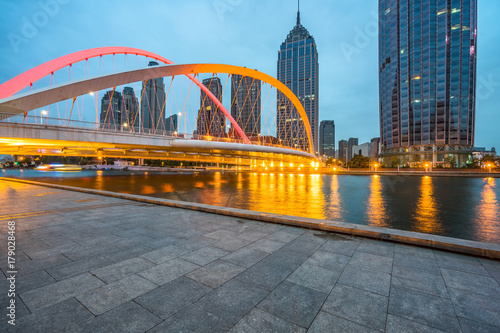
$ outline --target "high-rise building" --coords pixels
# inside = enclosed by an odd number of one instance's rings
[[[143,80],[142,91],[141,110],[142,124],[143,129],[155,132],[164,130],[165,128],[163,110],[165,103],[165,88],[163,78],[157,78],[144,81]],[[148,66],[156,66],[159,64],[154,61],[150,61]]]
[[[347,160],[350,161],[354,155],[353,154],[353,147],[358,146],[358,138],[349,138],[349,139],[347,142]]]
[[[347,157],[347,151],[348,147],[347,142],[346,140],[340,140],[338,146],[338,158],[342,163],[346,163],[348,162]]]
[[[323,120],[320,124],[319,147],[319,153],[322,157],[324,155],[327,157],[335,157],[335,125],[333,120]]]
[[[261,81],[250,77],[232,74],[231,83],[231,115],[247,136],[258,136],[261,132]]]
[[[458,165],[464,165],[470,157],[474,142],[477,39],[477,0],[379,0],[379,85],[381,146],[384,162],[396,159],[404,165],[425,160],[443,164],[445,157],[455,157]]]
[[[106,128],[114,128],[116,129],[122,127],[123,105],[122,94],[116,91],[110,90],[105,93],[101,100],[100,124]]]
[[[223,113],[214,102],[208,96],[205,92],[201,91],[200,100],[200,108],[197,121],[197,134],[205,136],[224,137],[226,132],[225,129],[226,126],[225,117]],[[222,85],[220,80],[217,76],[212,78],[204,79],[202,82],[217,99],[222,102]]]
[[[165,130],[168,132],[177,132],[178,130],[178,115],[176,114],[174,114],[166,118],[165,123]]]
[[[312,137],[314,148],[314,152],[318,154],[318,125],[319,115],[318,111],[319,83],[319,69],[318,56],[316,44],[314,39],[300,22],[300,13],[298,10],[296,25],[290,32],[282,44],[278,53],[277,70],[277,79],[286,85],[298,98],[301,102],[304,108],[311,126]],[[306,149],[309,149],[305,127],[300,116],[297,111],[279,90],[277,96],[277,137],[281,140],[284,145]]]
[[[132,87],[124,87],[122,95],[123,99],[123,106],[122,125],[129,127],[139,127],[139,120],[138,116],[139,112],[139,105],[138,100]]]

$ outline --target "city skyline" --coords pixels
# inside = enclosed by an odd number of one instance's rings
[[[199,62],[230,63],[258,69],[274,76],[277,49],[295,21],[296,3],[277,1],[255,5],[249,2],[223,2],[226,7],[216,7],[213,2],[165,3],[156,2],[145,8],[133,6],[133,2],[121,2],[121,6],[116,8],[122,14],[108,20],[104,20],[106,9],[114,6],[114,2],[93,7],[92,1],[83,4],[71,2],[60,4],[51,16],[30,35],[24,36],[22,30],[26,22],[33,22],[33,16],[44,9],[36,4],[4,3],[4,16],[0,28],[4,39],[1,63],[0,80],[3,82],[47,60],[86,48],[108,45],[122,45],[143,48],[161,54],[178,63]],[[301,19],[303,24],[317,40],[320,66],[320,121],[332,119],[337,123],[337,138],[358,137],[362,143],[379,136],[378,120],[378,87],[376,19],[378,2],[374,1],[340,1],[334,6],[315,1],[301,2]],[[478,3],[478,58],[476,120],[475,146],[500,147],[500,139],[496,132],[495,124],[499,124],[498,103],[500,96],[500,66],[495,58],[500,49],[494,26],[494,18],[500,14],[500,2],[483,0]],[[130,9],[131,5],[134,9],[134,25],[130,27]],[[88,17],[100,22],[99,26],[88,25]],[[211,52],[207,53],[195,51],[210,46]],[[15,44],[11,38],[16,35],[22,38]],[[253,26],[255,18],[263,24]],[[161,24],[154,18],[164,16]],[[214,18],[207,23],[205,16]],[[271,14],[280,10],[280,16]],[[361,92],[364,98],[358,98]]]

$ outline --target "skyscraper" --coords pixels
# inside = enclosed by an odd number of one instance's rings
[[[333,120],[325,120],[320,123],[319,147],[319,154],[324,155],[328,157],[335,157],[335,125]]]
[[[458,165],[464,165],[469,158],[474,144],[477,35],[477,0],[379,0],[379,73],[380,125],[382,156],[385,163],[395,158],[407,165],[424,160],[440,163],[447,157],[455,158]]]
[[[350,161],[353,157],[354,156],[352,147],[358,146],[358,138],[352,138],[351,136],[347,142],[347,160]]]
[[[165,89],[162,77],[145,81],[143,81],[141,107],[142,126],[145,130],[148,129],[153,132],[165,130],[163,110],[165,102]],[[154,61],[150,61],[148,66],[156,66],[159,64]]]
[[[248,136],[258,136],[261,132],[261,81],[250,77],[232,74],[231,83],[231,114],[243,131]]]
[[[205,92],[201,91],[200,98],[200,108],[197,121],[197,135],[207,135],[217,137],[224,137],[226,132],[225,129],[225,116],[215,103],[209,98]],[[202,82],[217,99],[222,102],[222,85],[220,80],[217,76],[212,78],[204,79]]]
[[[122,96],[120,92],[110,90],[105,93],[101,100],[100,124],[106,128],[110,128],[119,129],[122,124],[123,106]]]
[[[139,105],[138,100],[132,87],[124,87],[122,95],[123,99],[123,108],[122,123],[123,125],[128,124],[125,126],[132,127],[138,127],[139,123],[138,115],[139,111]]]
[[[341,163],[346,163],[348,162],[347,157],[347,148],[348,150],[347,141],[345,140],[340,140],[338,146],[338,159],[343,162]]]
[[[165,123],[165,130],[168,132],[177,132],[178,130],[178,115],[176,114],[174,114],[166,118]]]
[[[278,54],[277,69],[277,79],[286,85],[298,98],[301,102],[304,108],[311,126],[312,136],[314,148],[314,152],[318,153],[318,125],[319,113],[318,115],[319,71],[318,55],[315,41],[304,26],[300,23],[300,13],[298,10],[296,24],[280,47]],[[308,149],[307,137],[304,125],[296,109],[292,107],[291,103],[286,100],[284,95],[278,91],[277,96],[277,137],[281,140],[284,145]]]

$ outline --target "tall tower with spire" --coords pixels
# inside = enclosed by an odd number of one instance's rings
[[[298,7],[296,24],[287,36],[284,42],[282,43],[278,52],[277,71],[277,79],[286,85],[298,98],[301,102],[305,110],[311,125],[311,130],[313,138],[314,151],[318,153],[318,127],[319,113],[318,109],[319,77],[319,68],[317,48],[313,37],[301,23],[300,18],[300,10]],[[281,140],[282,144],[293,147],[308,149],[307,134],[303,123],[297,111],[285,97],[282,93],[278,91],[277,96],[277,137]]]

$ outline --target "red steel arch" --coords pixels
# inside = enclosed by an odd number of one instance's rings
[[[162,62],[166,64],[174,64],[172,61],[154,53],[140,49],[127,47],[102,47],[79,51],[49,61],[31,69],[7,81],[0,85],[0,99],[6,98],[11,96],[23,89],[31,85],[36,81],[60,69],[78,62],[92,58],[108,55],[122,54],[139,55],[151,58]],[[245,143],[250,143],[248,138],[231,115],[218,99],[213,95],[214,94],[190,73],[185,75],[194,82],[200,89],[204,91],[219,108],[229,120]]]

